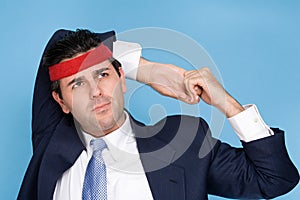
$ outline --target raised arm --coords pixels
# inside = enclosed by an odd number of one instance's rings
[[[201,100],[219,109],[228,118],[230,123],[242,142],[243,148],[234,148],[227,144],[218,141],[214,147],[212,155],[208,178],[208,190],[210,194],[233,198],[249,198],[253,199],[264,198],[273,198],[288,192],[299,182],[299,173],[290,159],[284,143],[284,131],[277,129],[270,129],[263,121],[257,110],[255,105],[243,107],[229,94],[215,78],[208,68],[203,68],[199,70],[188,71],[184,75],[184,82],[186,89],[193,94],[193,99]],[[205,129],[208,130],[208,125],[204,124]]]
[[[114,49],[113,56],[122,63],[126,78],[138,81],[148,85],[161,94],[167,96],[192,104],[197,103],[197,101],[192,99],[190,92],[185,89],[184,80],[184,74],[186,70],[171,64],[166,64],[155,62],[150,61],[140,56],[142,48],[139,44],[135,43],[120,41],[115,41],[114,44]]]

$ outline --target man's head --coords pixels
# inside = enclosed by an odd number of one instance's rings
[[[88,30],[77,29],[76,32],[73,32],[67,35],[61,40],[58,41],[52,46],[48,49],[43,58],[43,64],[45,67],[49,67],[61,62],[63,60],[72,58],[77,55],[88,51],[98,46],[102,41],[98,38],[96,34]],[[113,66],[117,72],[120,77],[119,69],[122,65],[115,59],[111,56],[110,60]],[[53,81],[51,87],[52,91],[56,91],[61,97],[61,93],[59,85],[59,80]]]
[[[58,80],[52,81],[52,97],[59,103],[64,113],[72,113],[73,117],[78,121],[84,131],[95,136],[101,136],[110,132],[118,128],[124,121],[124,99],[123,94],[126,90],[124,74],[118,61],[110,57],[100,62],[79,70],[77,73],[73,73]],[[64,74],[66,71],[70,71],[74,65],[69,64],[88,54],[92,54],[101,57],[101,42],[97,37],[97,35],[86,30],[79,30],[67,36],[53,45],[45,54],[44,59],[44,65],[47,67],[55,67],[56,72]],[[90,62],[93,57],[83,57]]]

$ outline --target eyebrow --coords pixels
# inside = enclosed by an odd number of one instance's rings
[[[102,68],[94,71],[93,72],[94,75],[98,75],[102,73],[103,71],[110,70],[108,67],[104,67],[106,68]]]
[[[69,86],[76,82],[81,81],[84,79],[82,77],[78,77],[76,78],[75,78],[68,83],[67,86]]]
[[[94,71],[93,72],[94,75],[98,75],[102,73],[103,71],[110,70],[108,67],[104,67],[106,68],[102,68]],[[73,83],[78,82],[83,80],[83,77],[78,77],[73,79],[66,85],[69,86],[73,84]]]

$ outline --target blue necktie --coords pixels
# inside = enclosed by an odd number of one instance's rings
[[[103,139],[93,139],[95,140],[91,140],[91,145],[93,149],[93,154],[88,164],[85,176],[82,194],[82,199],[85,200],[107,200],[107,186],[106,171],[106,167],[104,161],[102,157],[102,150],[107,147],[106,144]]]

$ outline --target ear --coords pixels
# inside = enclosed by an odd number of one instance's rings
[[[71,112],[70,111],[69,107],[65,104],[64,100],[59,97],[59,94],[53,91],[52,92],[52,96],[57,103],[61,106],[63,112],[67,114]]]
[[[124,72],[120,66],[119,71],[121,75],[120,77],[123,94],[124,93],[126,92],[126,83],[125,76]]]

